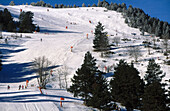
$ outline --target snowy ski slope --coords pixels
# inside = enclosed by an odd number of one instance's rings
[[[119,59],[125,59],[129,62],[134,59],[127,56],[127,50],[124,46],[135,45],[141,45],[142,41],[146,39],[146,37],[141,36],[139,29],[130,28],[124,23],[124,19],[121,14],[114,11],[105,11],[104,12],[105,8],[94,7],[78,8],[54,9],[42,7],[36,7],[23,5],[15,6],[6,6],[0,5],[0,9],[7,8],[12,14],[15,20],[17,20],[20,13],[20,8],[24,11],[30,11],[34,13],[34,23],[40,26],[41,33],[36,33],[30,34],[26,33],[22,34],[22,38],[15,39],[10,36],[16,33],[3,32],[2,34],[6,39],[8,36],[8,44],[5,44],[4,39],[0,39],[0,47],[2,51],[3,69],[0,73],[0,107],[1,111],[89,111],[93,109],[83,105],[83,100],[76,98],[74,98],[72,94],[63,89],[59,89],[58,81],[51,81],[48,85],[50,86],[45,90],[43,90],[44,95],[40,94],[40,93],[37,87],[36,74],[31,69],[30,64],[34,59],[38,57],[43,56],[47,57],[52,63],[54,67],[53,72],[54,77],[56,77],[58,68],[62,68],[63,66],[67,66],[69,73],[68,77],[69,85],[71,84],[70,79],[74,74],[76,70],[80,67],[83,62],[84,54],[89,50],[97,60],[98,65],[100,70],[104,70],[104,66],[115,66]],[[105,32],[107,30],[110,41],[115,37],[110,35],[117,35],[122,39],[127,38],[132,40],[125,43],[122,40],[117,49],[113,49],[116,54],[109,58],[101,58],[99,52],[93,52],[93,43],[94,35],[90,32],[92,32],[99,21],[105,26]],[[165,58],[161,53],[157,53],[153,50],[150,51],[154,54],[147,56],[147,50],[142,45],[141,47],[142,53],[142,57],[139,58],[139,63],[135,64],[139,71],[142,78],[144,76],[148,62],[146,60],[151,58],[155,58],[157,63],[160,63],[162,69],[166,74],[166,79],[170,79],[170,66],[164,65],[163,62]],[[30,80],[28,89],[18,90],[18,85],[25,85],[25,80]],[[64,97],[65,101],[62,108],[60,106],[60,97]],[[11,86],[11,90],[7,90],[7,85]],[[71,52],[70,46],[73,46],[73,51]],[[131,33],[136,33],[136,36],[132,36]],[[31,87],[31,83],[35,85],[34,87]],[[20,37],[20,32],[16,34]],[[88,38],[87,40],[86,34],[88,34]],[[108,61],[103,63],[103,60]],[[65,29],[67,25],[68,29]],[[123,56],[119,56],[120,53]]]

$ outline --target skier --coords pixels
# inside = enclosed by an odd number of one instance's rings
[[[88,34],[86,34],[87,40],[88,38]]]
[[[41,41],[42,43],[42,38],[40,39]]]
[[[22,89],[24,89],[24,86],[22,84]]]
[[[8,41],[7,38],[5,38],[5,42],[7,45]]]
[[[21,89],[21,85],[19,85],[19,91]]]
[[[8,84],[7,89],[10,89],[10,86]]]

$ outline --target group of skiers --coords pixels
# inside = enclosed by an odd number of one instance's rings
[[[23,88],[27,89],[27,86],[21,85],[23,86],[19,85],[19,89],[18,90],[22,89],[20,88],[25,89]],[[11,88],[9,84],[7,87],[8,90]]]
[[[20,86],[22,85],[19,85],[19,89],[18,90],[22,89],[20,88],[24,89],[24,85]],[[25,89],[27,89],[27,86],[25,86]]]

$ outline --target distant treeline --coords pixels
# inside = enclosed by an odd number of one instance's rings
[[[48,3],[45,3],[45,2],[41,0],[41,1],[36,2],[38,3],[33,2],[29,5],[35,6],[39,6],[53,8],[74,8],[79,7],[74,4],[73,6],[71,5],[57,4],[55,4],[55,7],[54,7]]]
[[[158,36],[162,38],[169,38],[170,40],[170,24],[167,22],[161,21],[157,18],[151,17],[142,10],[143,9],[137,8],[133,8],[131,5],[127,8],[126,4],[124,3],[121,4],[113,3],[110,4],[104,0],[104,1],[101,2],[100,0],[98,3],[98,7],[104,7],[108,9],[108,10],[112,10],[122,13],[122,14],[125,19],[125,23],[126,23],[131,27],[140,29],[140,31],[141,31],[143,35],[145,31],[146,32],[149,32],[147,33],[154,34],[156,36]]]

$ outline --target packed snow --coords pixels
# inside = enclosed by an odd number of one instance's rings
[[[31,34],[27,33],[18,33],[2,32],[4,39],[0,39],[0,47],[2,52],[1,56],[3,56],[2,60],[3,68],[0,72],[0,107],[1,111],[70,111],[83,111],[98,110],[93,108],[87,107],[83,105],[83,101],[79,98],[75,98],[72,94],[66,91],[66,89],[60,89],[58,84],[57,73],[58,69],[62,69],[62,67],[66,66],[69,73],[67,79],[70,86],[71,82],[70,80],[74,75],[76,70],[80,67],[83,62],[84,56],[87,51],[90,51],[97,60],[97,64],[100,70],[105,71],[104,67],[113,66],[114,68],[120,59],[125,59],[129,64],[133,59],[128,56],[127,50],[126,46],[140,46],[142,54],[139,58],[139,62],[135,63],[135,67],[139,70],[141,78],[143,78],[147,69],[146,67],[149,59],[154,58],[156,62],[160,64],[163,71],[166,75],[163,81],[170,79],[170,66],[164,64],[164,60],[166,60],[162,53],[157,52],[151,48],[151,55],[148,55],[147,49],[142,44],[143,40],[150,39],[151,43],[153,39],[149,36],[141,36],[139,30],[134,28],[130,28],[127,24],[124,23],[124,19],[121,14],[114,11],[108,11],[107,9],[98,7],[88,7],[74,8],[58,9],[42,7],[38,7],[26,5],[10,6],[6,6],[0,5],[0,9],[8,8],[14,18],[14,20],[18,20],[21,8],[24,11],[30,11],[34,13],[34,24],[40,25],[40,33],[35,32]],[[93,47],[94,31],[95,27],[99,21],[105,26],[105,32],[106,30],[111,44],[114,37],[117,36],[121,39],[127,38],[132,40],[127,42],[121,41],[117,46],[113,46],[112,50],[116,54],[112,54],[109,58],[102,58],[100,52],[94,52]],[[36,77],[36,73],[32,70],[31,63],[35,58],[44,56],[52,62],[53,70],[50,82],[48,85],[47,89],[43,90],[43,96],[39,91]],[[27,89],[18,90],[18,85],[25,85],[25,80],[29,80],[29,84]],[[64,98],[63,103],[63,107],[60,107],[60,97]],[[16,36],[22,36],[22,38],[11,37],[11,35]],[[8,38],[8,43],[5,43],[5,38]],[[11,89],[7,89],[7,85],[10,85]],[[155,42],[159,45],[162,44],[159,42]],[[136,33],[136,36],[132,35],[132,33]],[[113,73],[114,69],[111,70]],[[108,80],[110,79],[108,76]]]

